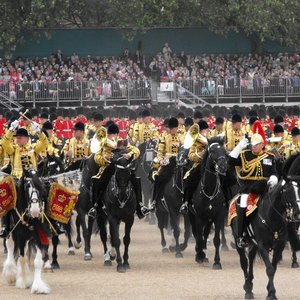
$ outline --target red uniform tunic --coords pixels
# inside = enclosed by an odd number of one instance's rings
[[[56,135],[58,139],[62,139],[62,132],[63,120],[59,119],[57,119],[53,122],[53,126],[56,133]]]
[[[62,124],[62,137],[65,139],[69,139],[73,137],[73,122],[70,120],[64,120]]]
[[[6,120],[7,119],[4,118],[0,119],[0,137],[1,137],[5,134],[5,130]]]
[[[118,125],[119,129],[119,134],[120,138],[125,139],[127,138],[127,134],[129,130],[130,125],[128,120],[118,120],[117,122],[116,120],[116,125]]]

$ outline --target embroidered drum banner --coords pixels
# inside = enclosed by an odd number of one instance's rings
[[[67,188],[57,183],[52,183],[49,194],[48,209],[48,216],[57,221],[63,223],[67,224],[71,217],[73,209],[78,200],[78,192],[73,192]]]
[[[8,176],[0,180],[0,217],[2,217],[6,215],[10,210],[15,208],[16,206],[16,197],[17,199],[16,191],[16,187],[15,182],[12,176]]]

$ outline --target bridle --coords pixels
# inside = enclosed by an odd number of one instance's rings
[[[220,192],[221,183],[220,179],[220,175],[224,175],[219,169],[219,161],[226,161],[226,159],[225,155],[220,156],[216,159],[211,155],[213,155],[211,150],[212,146],[219,145],[216,147],[221,148],[220,144],[216,142],[217,143],[214,143],[210,144],[207,150],[209,154],[208,153],[207,161],[212,161],[212,162],[214,166],[214,171],[211,170],[205,166],[205,172],[212,174],[216,177],[216,184],[213,192],[210,196],[205,192],[204,177],[204,175],[201,179],[201,190],[200,190],[203,195],[210,200],[213,200]]]

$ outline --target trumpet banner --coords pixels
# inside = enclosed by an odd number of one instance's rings
[[[52,183],[49,194],[47,214],[48,216],[57,221],[66,224],[70,220],[72,213],[74,207],[78,200],[79,192],[73,192],[69,189],[57,183]]]
[[[0,217],[2,217],[6,215],[10,210],[15,208],[16,206],[16,201],[17,197],[16,188],[15,182],[12,176],[7,176],[0,181]]]

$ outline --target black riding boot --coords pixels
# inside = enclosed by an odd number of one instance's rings
[[[193,194],[194,191],[191,188],[187,187],[184,192],[183,201],[183,203],[180,208],[179,211],[181,214],[188,214],[188,210],[191,203],[191,201]]]
[[[4,239],[8,237],[10,224],[10,219],[9,212],[7,215],[2,218],[2,227],[0,231],[0,238],[4,238]]]
[[[93,205],[93,207],[89,210],[88,215],[89,217],[96,218],[98,213],[98,206],[100,205],[103,210],[105,210],[105,206],[102,199],[103,193],[103,191],[101,191],[99,196],[96,198],[94,198]]]
[[[149,209],[143,204],[142,195],[141,178],[138,178],[134,176],[131,176],[131,182],[133,186],[135,192],[136,198],[136,210],[137,216],[141,219],[143,218],[151,212],[150,209]]]
[[[238,204],[237,206],[237,246],[240,248],[244,248],[248,246],[244,234],[246,218],[246,208],[241,208]]]

